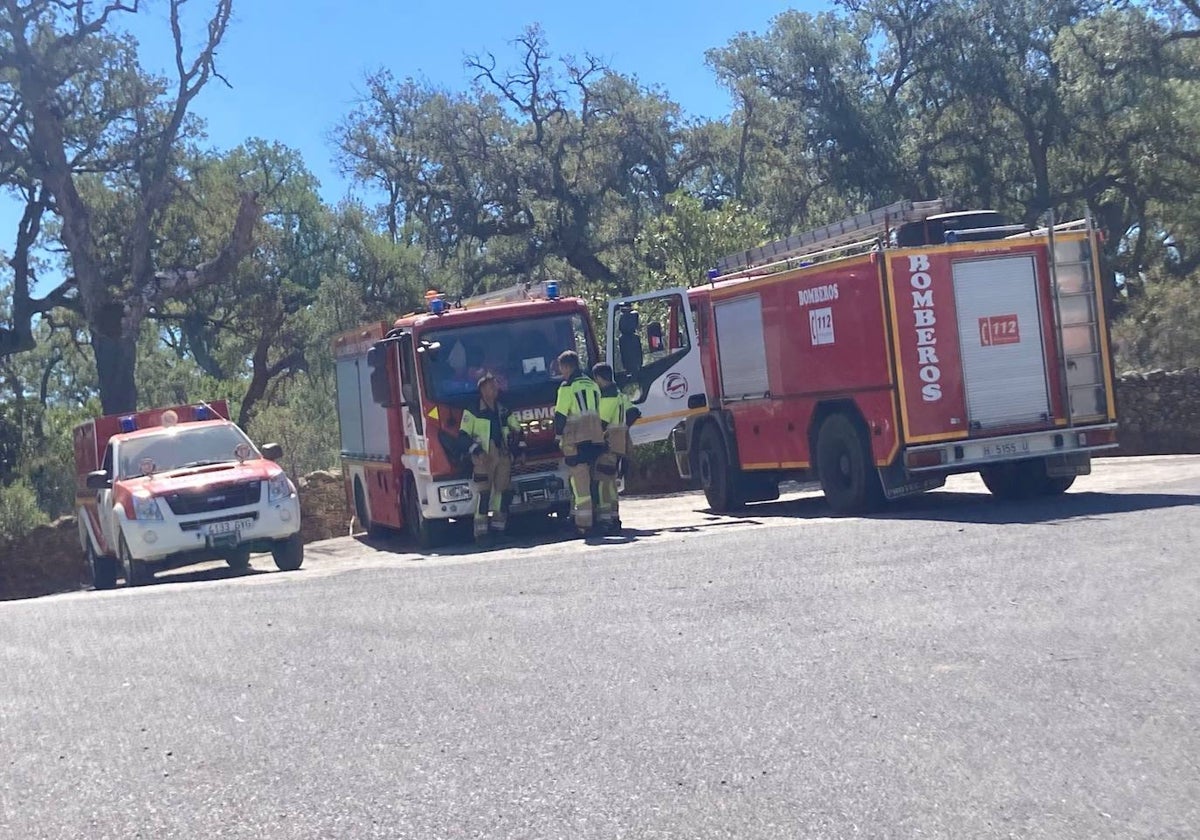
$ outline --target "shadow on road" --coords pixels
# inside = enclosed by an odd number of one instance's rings
[[[418,562],[429,558],[465,556],[559,544],[575,543],[590,545],[623,544],[670,533],[694,533],[716,527],[762,524],[751,515],[739,517],[711,517],[714,521],[693,525],[645,529],[625,526],[619,535],[590,535],[586,537],[577,537],[572,526],[554,518],[525,517],[511,520],[508,535],[494,538],[490,544],[479,546],[474,544],[469,522],[462,529],[455,529],[452,538],[445,544],[433,549],[420,551],[402,534],[371,537],[364,534],[355,535],[354,540],[365,547],[378,551],[407,556],[407,561]]]
[[[168,570],[155,573],[153,579],[147,586],[169,583],[194,583],[212,581],[220,581],[269,574],[279,571],[272,566],[270,569],[252,567],[241,570],[236,570],[223,565],[207,568],[180,570]],[[271,561],[268,556],[265,561],[270,565]],[[260,561],[265,558],[255,558]]]
[[[1076,492],[1054,498],[1012,502],[1001,501],[985,493],[935,491],[921,495],[897,500],[867,518],[881,520],[895,519],[988,524],[1052,524],[1061,520],[1100,518],[1110,515],[1200,504],[1200,495],[1188,494]],[[804,519],[837,517],[820,496],[750,505],[741,514],[723,514],[722,518],[738,520],[783,518]],[[708,509],[701,511],[717,516]]]

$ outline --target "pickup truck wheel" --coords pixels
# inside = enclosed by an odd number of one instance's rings
[[[142,562],[135,559],[131,556],[125,537],[122,533],[119,537],[118,553],[126,587],[133,587],[142,586],[152,581],[153,575]]]
[[[444,520],[431,520],[422,516],[415,480],[409,475],[405,482],[403,496],[404,526],[408,535],[422,551],[438,547],[446,542],[450,524]]]
[[[115,587],[118,575],[117,561],[113,557],[97,555],[92,546],[89,537],[87,546],[85,550],[85,556],[92,579],[94,588],[98,590],[107,590]]]
[[[250,568],[250,553],[249,549],[239,549],[232,553],[225,556],[225,559],[230,569],[241,571],[246,570]]]
[[[829,505],[837,514],[859,514],[875,510],[882,504],[884,496],[879,474],[872,461],[869,447],[853,421],[845,414],[837,413],[825,418],[819,430],[817,440],[817,465],[822,490]]]
[[[304,551],[304,544],[299,531],[289,537],[275,542],[272,547],[272,554],[276,567],[282,571],[294,571],[299,569],[303,563]]]
[[[700,437],[697,461],[699,476],[707,500],[712,510],[721,513],[738,510],[744,507],[745,503],[740,490],[737,471],[731,467],[722,436],[713,424],[705,425]]]

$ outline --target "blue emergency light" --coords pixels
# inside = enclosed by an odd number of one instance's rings
[[[719,275],[719,270],[715,268],[707,270],[707,277],[710,282],[715,280]]]
[[[119,422],[121,431],[124,432],[131,432],[136,430],[136,420],[134,416],[121,417]]]
[[[433,314],[438,315],[442,314],[445,309],[445,301],[439,297],[437,298],[433,298],[430,302],[430,310]]]
[[[546,297],[551,300],[557,299],[558,295],[558,284],[554,281],[549,281],[546,285]]]
[[[194,416],[196,421],[204,421],[210,419],[210,412],[208,407],[202,405],[194,407]]]

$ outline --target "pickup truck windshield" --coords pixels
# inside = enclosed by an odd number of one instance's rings
[[[557,366],[557,356],[566,349],[579,353],[582,369],[588,373],[594,361],[589,351],[591,334],[588,322],[578,314],[566,314],[434,330],[421,334],[421,342],[440,342],[436,358],[425,358],[424,367],[426,391],[433,401],[466,406],[477,400],[477,381],[484,372],[491,372],[500,384],[502,400],[514,407],[553,402],[561,379]]]
[[[214,425],[194,428],[179,427],[150,436],[135,438],[121,443],[119,447],[120,478],[125,479],[152,473],[160,473],[185,468],[225,463],[237,460],[237,448],[243,444],[249,447],[249,458],[261,457],[257,450],[241,430],[234,425]],[[151,468],[147,470],[142,468],[147,459]]]

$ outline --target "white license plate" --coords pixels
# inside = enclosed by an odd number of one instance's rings
[[[1053,446],[1049,438],[1034,438],[1012,441],[973,444],[968,447],[968,457],[975,459],[995,459],[1015,457],[1019,458],[1051,450]]]
[[[253,519],[240,519],[211,523],[206,526],[206,533],[210,536],[215,536],[239,533],[244,530],[248,530],[253,525]]]

